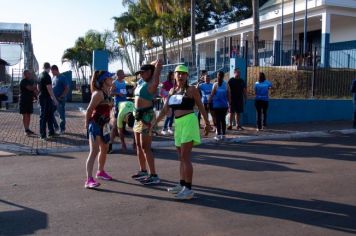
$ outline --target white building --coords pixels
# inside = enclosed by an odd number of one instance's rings
[[[307,53],[311,55],[316,51],[316,56],[319,66],[328,67],[341,67],[356,68],[356,0],[295,0],[295,11],[293,11],[293,0],[284,0],[283,9],[283,28],[282,25],[282,0],[270,0],[263,5],[260,9],[260,42],[259,51],[260,65],[288,65],[292,64],[292,55],[301,55]],[[238,56],[242,54],[246,45],[246,40],[251,45],[253,38],[253,19],[250,18],[245,20],[227,25],[224,27],[201,33],[196,35],[196,63],[199,69],[206,69],[210,71],[215,71],[228,66],[230,57]],[[169,63],[185,62],[189,65],[191,61],[190,37],[184,39],[180,43],[184,49],[177,52],[177,45],[167,45],[167,54]],[[149,60],[158,57],[162,58],[162,48],[159,48],[145,51],[146,56]],[[293,12],[295,12],[295,21],[294,45],[295,51],[293,54],[292,32]],[[304,41],[304,29],[306,4],[307,2],[307,39]],[[248,54],[252,54],[252,50],[248,50]],[[304,42],[306,50],[304,51]]]

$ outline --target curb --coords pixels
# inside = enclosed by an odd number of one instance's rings
[[[307,132],[296,132],[284,134],[276,134],[256,136],[246,136],[230,137],[226,138],[222,141],[217,141],[212,138],[202,138],[202,144],[215,143],[246,143],[254,141],[269,140],[292,140],[304,138],[321,137],[328,137],[334,135],[339,135],[356,134],[356,129],[344,129],[340,130],[315,131]],[[85,152],[89,151],[89,146],[85,145],[70,147],[62,147],[43,149],[34,149],[22,145],[6,144],[0,144],[0,151],[7,151],[12,153],[10,154],[21,155],[25,154],[38,155],[46,155],[56,153],[81,152]],[[152,148],[159,148],[170,147],[174,146],[174,141],[152,141]],[[128,150],[133,151],[132,147],[128,148]]]

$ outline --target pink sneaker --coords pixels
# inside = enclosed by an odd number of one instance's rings
[[[96,178],[99,178],[105,180],[112,180],[112,177],[109,175],[104,171],[97,171],[96,176]]]
[[[98,187],[99,185],[100,187],[100,183],[96,181],[95,181],[93,177],[89,177],[85,183],[85,186],[84,187],[89,189]]]

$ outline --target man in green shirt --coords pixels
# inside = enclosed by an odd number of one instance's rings
[[[125,122],[131,129],[134,125],[134,123],[135,119],[133,115],[134,107],[134,103],[130,101],[123,101],[125,102],[120,102],[118,105],[118,109],[117,126],[119,133],[120,141],[121,139],[122,149],[124,151],[128,150],[127,149],[124,136],[124,127],[123,123]],[[136,145],[135,143],[135,139],[133,139],[134,143],[133,144],[134,149]]]

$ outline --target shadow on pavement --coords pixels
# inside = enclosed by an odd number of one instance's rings
[[[42,229],[46,229],[48,225],[48,218],[46,213],[30,208],[26,207],[0,199],[0,205],[3,204],[19,209],[8,211],[0,211],[0,235],[8,235],[13,236],[34,234],[38,230]]]
[[[307,200],[303,200],[273,196],[235,191],[194,185],[194,189],[197,193],[195,198],[191,200],[181,202],[181,203],[229,211],[239,214],[244,214],[267,217],[286,220],[333,230],[350,233],[356,233],[356,206],[314,199]],[[104,193],[118,194],[133,197],[145,198],[162,201],[177,202],[171,194],[167,193],[167,197],[165,197],[143,194],[131,193],[99,188],[95,190]],[[174,186],[173,182],[165,181],[164,186]],[[165,191],[159,184],[155,189],[161,191]]]
[[[295,169],[289,167],[284,165],[292,165],[295,163],[280,161],[276,161],[264,159],[245,156],[241,155],[242,150],[237,147],[242,145],[240,144],[224,144],[224,146],[221,150],[225,153],[219,152],[213,153],[210,151],[208,152],[199,151],[193,149],[192,156],[193,163],[204,164],[209,165],[229,168],[247,171],[285,171],[307,173],[311,173],[310,171]],[[171,160],[177,160],[177,154],[175,150],[169,149],[162,150],[158,150],[154,153],[156,158],[166,159]],[[220,149],[213,145],[203,145],[204,149],[215,149],[219,150]],[[237,149],[240,153],[236,153]],[[230,154],[226,154],[227,151]]]
[[[194,188],[198,193],[198,198],[193,201],[188,201],[185,203],[227,210],[233,212],[282,219],[339,231],[351,233],[356,233],[356,206],[314,199],[307,200],[303,200],[257,194],[200,186],[195,185]]]

